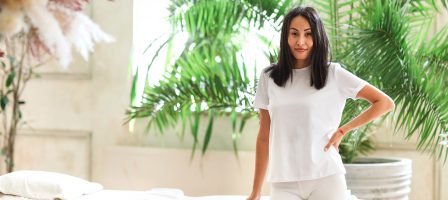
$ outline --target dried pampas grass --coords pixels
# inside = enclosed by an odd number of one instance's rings
[[[87,60],[90,52],[93,52],[94,44],[98,42],[110,42],[115,41],[113,37],[103,32],[100,27],[82,12],[85,6],[91,0],[0,0],[0,35],[8,37],[11,37],[20,32],[26,32],[29,46],[28,51],[36,60],[45,60],[46,57],[56,57],[63,68],[66,68],[72,60],[71,48],[73,45],[83,58]]]

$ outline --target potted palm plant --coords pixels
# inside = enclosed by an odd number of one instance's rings
[[[405,3],[398,1],[376,2],[372,1],[350,2],[349,11],[359,13],[362,17],[340,23],[348,26],[346,29],[339,29],[339,34],[343,36],[336,43],[336,49],[343,49],[340,55],[345,64],[365,78],[372,77],[369,82],[383,86],[383,90],[394,98],[396,103],[400,105],[394,113],[398,117],[395,126],[397,131],[406,122],[407,138],[416,133],[417,129],[421,128],[418,149],[438,153],[440,158],[442,152],[446,150],[446,146],[438,144],[440,134],[446,130],[446,121],[438,116],[443,115],[446,106],[441,102],[447,98],[446,94],[435,95],[439,89],[446,87],[443,83],[429,79],[422,79],[426,73],[430,76],[439,71],[442,63],[440,59],[444,57],[442,53],[434,54],[441,51],[438,42],[442,35],[446,35],[446,27],[434,36],[430,42],[425,43],[431,19],[437,9],[436,5]],[[412,171],[410,160],[401,158],[359,158],[345,164],[347,172],[347,183],[354,194],[363,199],[407,199],[410,190]],[[344,13],[332,13],[334,18],[344,18]],[[434,117],[436,121],[424,121]],[[434,109],[426,109],[432,105]],[[446,75],[441,78],[446,79]],[[417,96],[422,98],[413,98]]]
[[[170,21],[173,26],[173,34],[168,36],[161,46],[157,47],[156,56],[166,44],[170,45],[175,34],[182,31],[188,33],[189,37],[182,52],[179,57],[172,57],[166,74],[156,86],[147,85],[141,105],[133,105],[127,112],[127,121],[139,118],[149,118],[148,128],[155,124],[161,133],[170,126],[176,125],[180,119],[183,133],[188,120],[193,138],[192,156],[199,144],[204,154],[212,137],[213,123],[216,117],[229,115],[231,119],[234,152],[237,152],[237,141],[247,121],[257,115],[251,107],[257,82],[255,70],[253,82],[249,78],[247,59],[240,49],[248,34],[257,30],[268,29],[272,32],[279,32],[282,16],[293,6],[304,2],[287,0],[241,0],[233,2],[222,0],[204,1],[172,1],[170,8]],[[395,100],[396,110],[391,114],[396,117],[394,134],[403,129],[407,133],[406,138],[419,134],[417,149],[435,155],[439,158],[447,158],[448,148],[444,133],[447,129],[448,93],[440,92],[447,90],[447,68],[448,26],[444,27],[427,41],[429,29],[435,13],[439,11],[436,2],[429,4],[424,1],[357,1],[351,0],[337,1],[319,0],[312,3],[322,15],[331,40],[333,60],[337,61],[362,78],[384,91]],[[345,137],[340,146],[342,158],[346,164],[348,185],[354,194],[361,198],[394,198],[406,199],[409,192],[411,169],[411,160],[375,159],[368,160],[356,158],[375,149],[368,135],[372,126],[368,124]],[[389,189],[378,190],[377,185],[382,183],[368,183],[376,188],[356,187],[364,183],[355,172],[365,173],[365,169],[370,170],[385,167],[393,176],[397,169],[405,174],[399,178],[399,184],[389,184]],[[343,124],[357,115],[370,104],[366,102],[348,100],[343,116]],[[269,36],[261,33],[257,37],[265,52],[266,58],[276,63],[276,48]],[[208,123],[203,139],[199,138],[199,129],[200,115],[208,115]],[[382,173],[387,171],[382,168]],[[443,3],[445,10],[447,5]]]

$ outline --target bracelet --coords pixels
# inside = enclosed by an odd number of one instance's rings
[[[338,131],[344,136],[346,133],[340,128],[338,128]]]

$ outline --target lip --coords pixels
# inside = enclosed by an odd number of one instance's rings
[[[298,52],[303,52],[307,51],[307,49],[303,49],[299,48],[297,49],[293,49]]]

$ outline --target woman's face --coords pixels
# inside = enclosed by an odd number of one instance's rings
[[[289,31],[288,36],[288,42],[291,52],[296,60],[296,64],[300,63],[308,65],[313,45],[313,41],[310,24],[307,19],[302,16],[296,16],[291,22]]]

